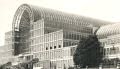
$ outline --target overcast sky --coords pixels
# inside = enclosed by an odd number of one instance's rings
[[[99,19],[112,22],[120,22],[120,0],[0,0],[0,46],[4,45],[4,36],[5,32],[10,31],[12,28],[12,23],[13,17],[15,13],[15,12],[20,5],[24,3],[30,4],[38,6],[50,8],[66,12],[71,13],[77,14],[85,16],[89,16],[90,17]]]

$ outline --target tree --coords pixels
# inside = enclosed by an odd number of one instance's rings
[[[11,69],[33,69],[33,64],[37,63],[38,61],[39,63],[39,59],[37,58],[36,58],[32,59],[32,60],[20,63],[18,65],[12,66],[13,68]]]
[[[10,69],[11,65],[12,65],[11,62],[8,62],[0,66],[0,69]]]
[[[103,47],[100,46],[100,41],[99,43],[98,39],[96,35],[90,35],[90,36],[86,38],[84,37],[82,37],[78,45],[74,54],[73,58],[75,65],[79,65],[80,67],[85,68],[86,66],[91,67],[98,67],[102,61],[103,53]]]
[[[70,67],[67,69],[74,69],[74,67]]]

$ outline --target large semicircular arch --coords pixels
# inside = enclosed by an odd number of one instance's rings
[[[20,23],[22,15],[24,12],[25,11],[27,11],[29,14],[30,22],[31,24],[34,20],[34,16],[33,11],[29,5],[25,4],[24,4],[20,6],[17,10],[14,16],[12,26],[12,30],[15,31],[19,31]]]
[[[24,41],[28,39],[22,39],[21,35],[22,36],[22,35],[26,35],[27,32],[27,35],[28,35],[30,30],[29,31],[30,27],[30,24],[34,22],[34,16],[32,8],[28,5],[26,4],[24,4],[20,6],[17,10],[14,16],[12,26],[12,34],[13,38],[12,38],[14,53],[14,55],[17,55],[23,52],[24,52],[24,50],[20,48],[23,48],[21,47],[26,45],[24,43],[20,43],[20,41]],[[24,36],[23,37],[24,38],[28,37],[27,38],[30,36]],[[25,45],[20,46],[22,45],[20,44],[24,44]],[[30,21],[27,21],[28,20]]]

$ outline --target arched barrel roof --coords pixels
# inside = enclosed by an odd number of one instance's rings
[[[26,10],[29,14],[31,23],[32,22],[34,22],[42,18],[51,20],[56,21],[62,21],[60,22],[64,21],[62,22],[66,21],[68,23],[72,23],[70,22],[74,23],[78,23],[80,25],[85,26],[89,26],[87,25],[91,24],[95,26],[99,26],[109,24],[110,22],[103,21],[87,17],[75,15],[74,14],[70,14],[59,11],[54,10],[46,8],[43,8],[31,5],[25,4],[24,4],[20,6],[16,12],[13,20],[13,28],[19,28],[18,25],[19,27],[20,20],[22,16],[22,13]]]
[[[105,26],[101,26],[98,30],[96,34],[97,34],[99,38],[100,38],[104,37],[102,38],[112,35],[120,34],[120,23],[116,23],[114,24],[107,25]]]

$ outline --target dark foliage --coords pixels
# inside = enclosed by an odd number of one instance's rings
[[[91,35],[87,38],[81,38],[81,39],[78,45],[74,54],[73,58],[75,65],[79,65],[80,67],[85,68],[86,66],[91,67],[98,67],[99,65],[102,61],[103,53],[103,49],[100,45],[100,41],[99,43],[98,39],[96,35]]]
[[[119,64],[120,60],[119,58],[115,58],[111,59],[104,59],[103,62],[104,67],[115,67]]]
[[[74,69],[74,67],[70,67],[67,69]]]
[[[0,66],[0,69],[33,69],[33,64],[37,63],[38,61],[39,63],[39,59],[37,58],[32,59],[31,61],[20,63],[17,65],[12,66],[11,63],[12,62],[9,62]]]

